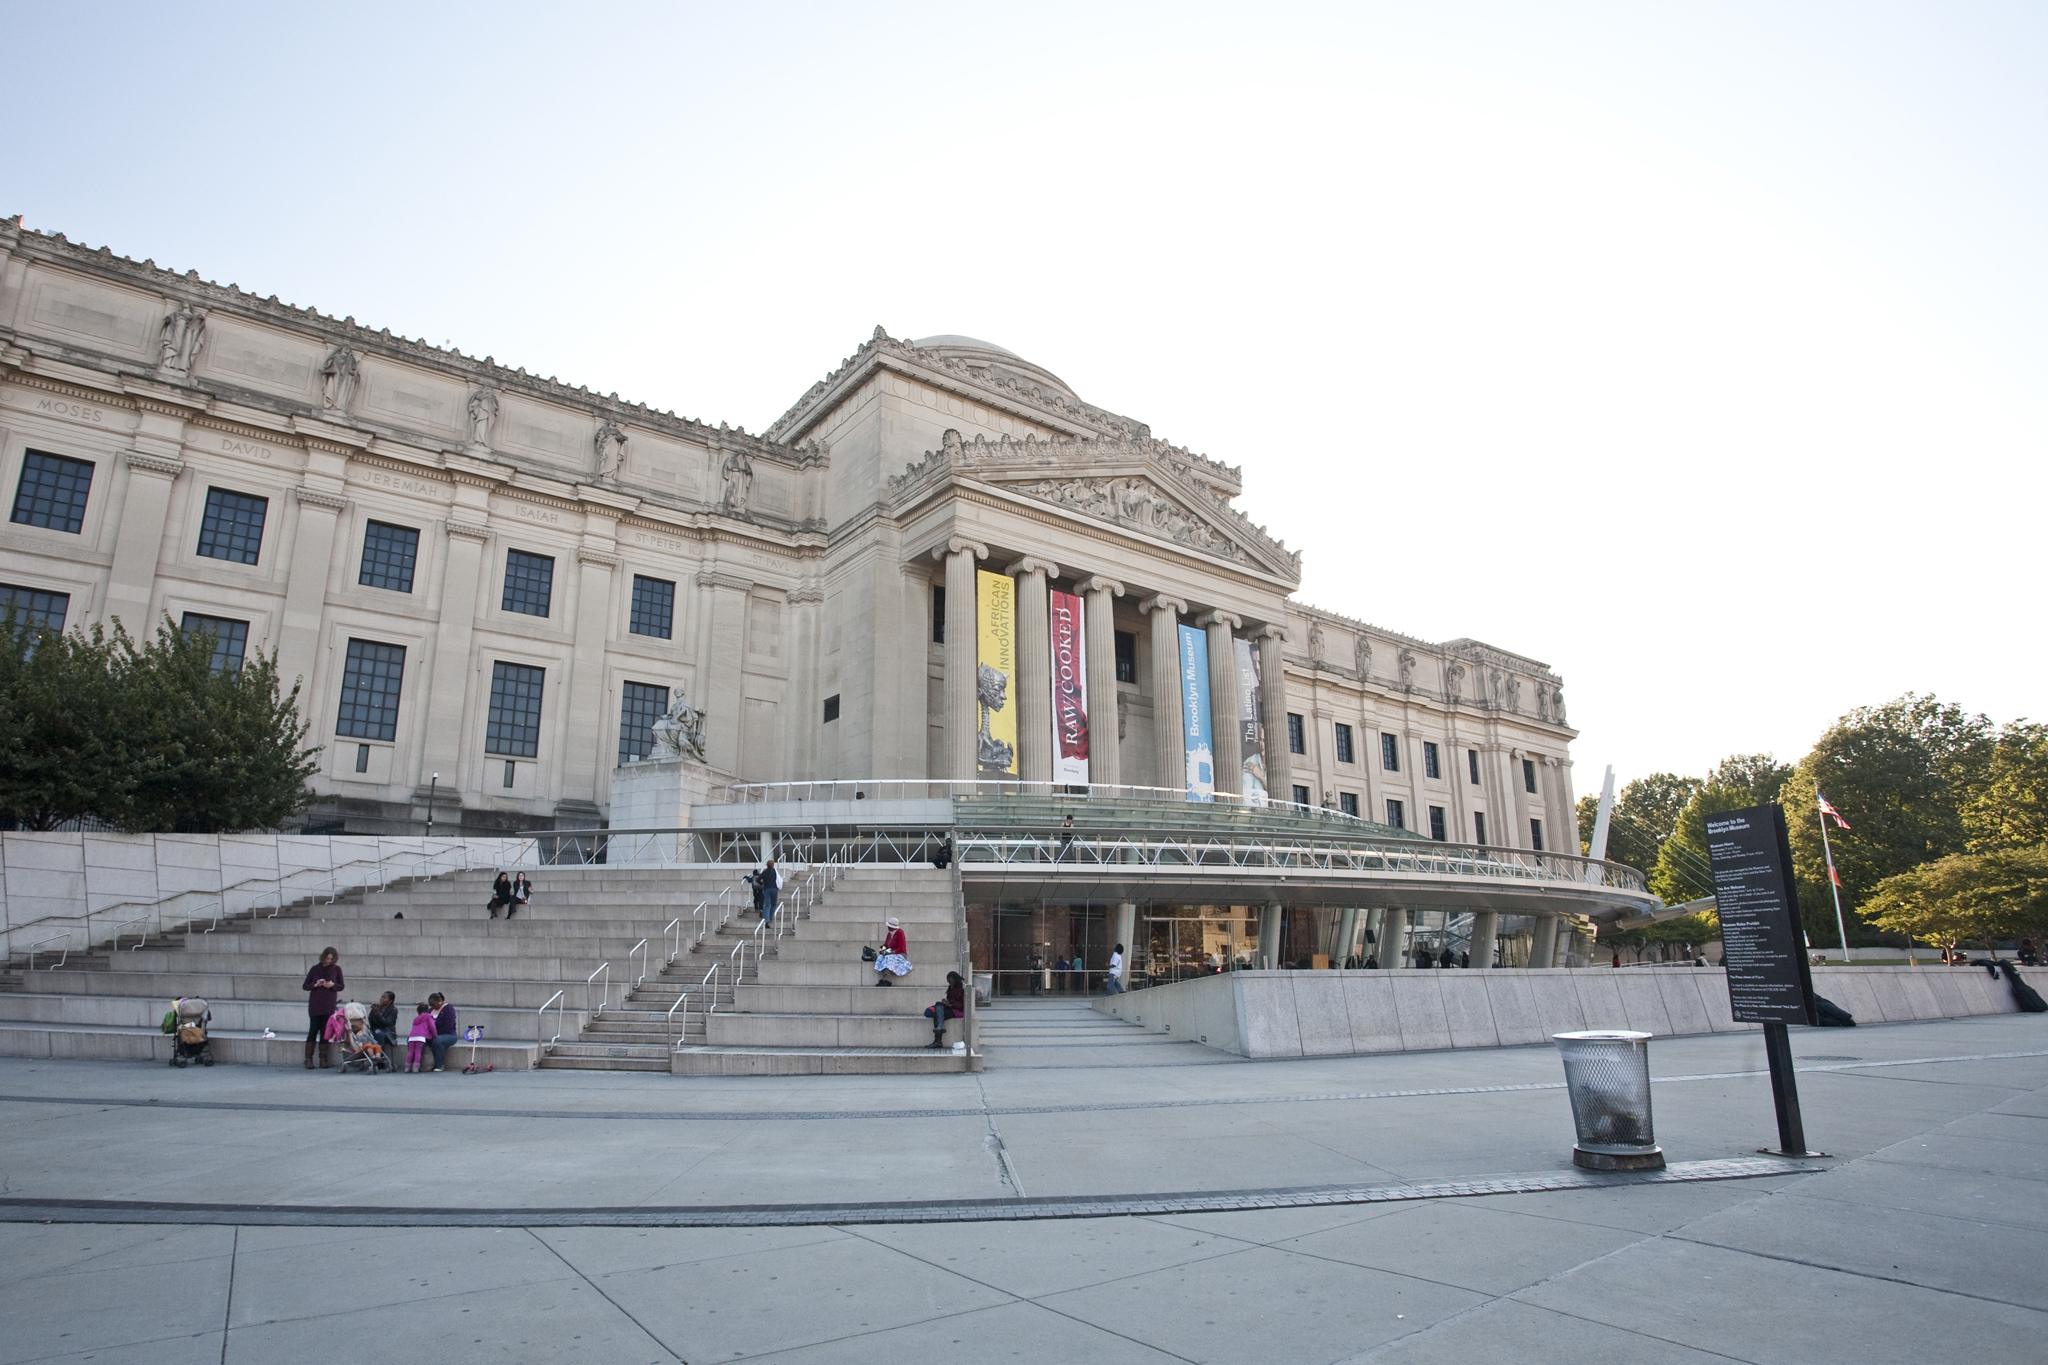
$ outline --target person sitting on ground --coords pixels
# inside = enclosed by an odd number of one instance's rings
[[[381,996],[377,1004],[368,1013],[368,1023],[374,1040],[380,1044],[388,1055],[394,1054],[396,1049],[396,1030],[398,1026],[398,1011],[394,992],[386,991]]]
[[[886,922],[882,945],[874,964],[877,986],[893,986],[892,976],[905,976],[913,969],[907,955],[907,940],[897,917],[890,917]]]
[[[508,908],[512,904],[513,891],[511,879],[502,869],[494,880],[491,899],[488,903],[489,917],[494,920],[499,918],[500,911]]]
[[[936,852],[932,855],[931,861],[933,868],[942,870],[949,866],[953,855],[953,844],[951,838],[946,838],[941,843]]]
[[[945,1047],[944,1036],[947,1020],[964,1017],[965,1007],[965,981],[957,971],[949,971],[947,975],[947,991],[944,999],[936,1002],[924,1011],[925,1016],[933,1020],[933,1041],[928,1045],[932,1050]]]
[[[513,883],[511,903],[508,907],[506,916],[508,920],[520,909],[526,907],[530,902],[533,892],[532,882],[523,871],[518,874]]]
[[[406,1069],[408,1073],[420,1073],[424,1051],[430,1047],[438,1031],[434,1014],[428,1003],[420,1002],[415,1005],[416,1012],[409,1031]]]
[[[436,992],[429,996],[428,1003],[434,1010],[435,1034],[430,1043],[434,1057],[433,1071],[438,1072],[444,1070],[447,1051],[458,1042],[458,1031],[456,1011],[443,994]]]

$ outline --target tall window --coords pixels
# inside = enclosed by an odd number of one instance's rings
[[[1542,821],[1538,819],[1530,819],[1531,849],[1539,852],[1544,850]]]
[[[1429,834],[1431,839],[1444,842],[1447,838],[1447,827],[1444,807],[1432,805],[1428,807]]]
[[[630,633],[662,639],[672,639],[675,586],[673,582],[634,575],[629,629]]]
[[[1352,727],[1347,724],[1338,723],[1334,726],[1335,736],[1336,757],[1338,762],[1347,764],[1355,762]]]
[[[486,753],[522,758],[536,758],[545,669],[502,662],[494,662],[486,736]]]
[[[267,507],[266,498],[209,487],[197,549],[198,555],[251,565],[258,563]]]
[[[653,752],[654,743],[652,726],[669,708],[669,691],[666,687],[629,681],[624,683],[617,761],[620,765],[646,757]]]
[[[61,631],[68,613],[68,594],[0,584],[0,619],[10,607],[19,623],[38,625],[50,630]]]
[[[840,715],[840,695],[836,693],[824,699],[822,706],[822,723],[830,723],[836,721]]]
[[[1300,714],[1291,713],[1287,714],[1287,728],[1289,752],[1295,754],[1305,754],[1305,727],[1303,718]]]
[[[1340,810],[1343,814],[1353,817],[1359,817],[1359,799],[1357,794],[1346,792],[1339,795]]]
[[[1424,741],[1423,752],[1425,776],[1430,779],[1442,779],[1439,745],[1434,742]]]
[[[1385,803],[1386,819],[1385,823],[1395,828],[1405,829],[1405,813],[1404,804],[1401,800],[1388,799]]]
[[[1529,759],[1523,759],[1522,766],[1526,792],[1533,794],[1538,792],[1536,765],[1534,761]]]
[[[394,740],[404,669],[405,649],[401,646],[351,639],[348,643],[335,735],[342,737],[388,742]],[[359,760],[358,771],[368,770]]]
[[[1114,633],[1115,677],[1119,683],[1137,683],[1136,657],[1136,637],[1134,633],[1118,631]]]
[[[371,521],[367,523],[359,572],[359,584],[404,593],[412,592],[420,532],[416,529]]]
[[[80,532],[94,470],[91,462],[29,450],[26,454],[11,518],[12,522],[76,534]]]
[[[508,550],[502,600],[502,610],[546,618],[550,611],[554,558]]]
[[[1382,764],[1385,771],[1400,771],[1399,739],[1396,735],[1383,733],[1381,737]]]
[[[1478,750],[1468,750],[1468,763],[1470,783],[1474,785],[1481,785],[1480,763]]]
[[[213,643],[212,671],[217,672],[239,673],[244,661],[248,630],[248,622],[188,613],[183,614],[181,629],[189,635],[208,635]]]
[[[943,585],[933,585],[931,591],[931,642],[937,644],[945,644],[946,590]]]
[[[1487,844],[1486,820],[1484,812],[1474,812],[1474,825],[1475,843],[1482,845]]]

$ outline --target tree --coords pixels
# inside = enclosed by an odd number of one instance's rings
[[[1984,782],[1967,798],[1962,811],[1967,847],[1976,852],[2048,846],[2048,727],[2022,720],[2004,726],[1994,745]]]
[[[2048,846],[1986,852],[1953,854],[1884,879],[1863,906],[1866,915],[1878,929],[1905,934],[1920,942],[1975,941],[1990,946],[1995,939],[2041,933],[2048,928]]]
[[[106,793],[117,784],[114,672],[118,635],[112,640],[99,629],[60,633],[16,615],[11,606],[0,621],[0,814],[27,830],[49,830],[66,821],[101,813]]]
[[[1723,760],[1694,791],[1660,850],[1651,874],[1650,888],[1672,905],[1713,893],[1710,861],[1705,830],[1706,817],[1721,811],[1744,808],[1779,799],[1781,789],[1794,770],[1767,753],[1733,755]]]
[[[1699,779],[1661,771],[1626,783],[1617,795],[1610,826],[1607,859],[1646,871],[1655,865],[1658,853],[1691,797],[1701,784]],[[1589,851],[1597,813],[1597,796],[1585,796],[1576,804],[1582,848]]]
[[[1910,693],[1881,706],[1854,709],[1829,727],[1784,786],[1783,798],[1803,916],[1811,922],[1833,913],[1815,793],[1815,782],[1851,828],[1829,830],[1851,942],[1875,942],[1856,911],[1885,879],[1966,849],[1963,810],[1979,798],[1991,769],[1996,737],[1990,720],[1934,698]]]

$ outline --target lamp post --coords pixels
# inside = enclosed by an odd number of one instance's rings
[[[438,771],[431,774],[430,787],[430,793],[426,824],[426,837],[430,839],[433,833],[433,818],[435,794],[438,782]]]

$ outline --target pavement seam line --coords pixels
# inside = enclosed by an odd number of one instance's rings
[[[1700,1246],[1729,1251],[1738,1254],[1886,1283],[1896,1284],[1929,1292],[2011,1307],[2038,1314],[2048,1313],[2038,1306],[1882,1274],[1781,1253],[1765,1251],[1710,1240],[1701,1236],[1683,1235],[1675,1230],[1666,1237]]]
[[[238,1258],[240,1227],[232,1228],[231,1250],[229,1256],[229,1278],[224,1307],[220,1359],[221,1365],[226,1365],[232,1318],[232,1306]]]
[[[595,1292],[680,1365],[688,1365],[688,1362],[649,1329],[631,1312],[622,1306],[588,1275],[569,1261],[565,1256],[534,1229],[528,1228],[524,1230],[545,1248],[562,1264],[592,1288]]]

